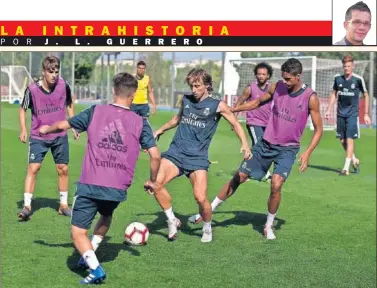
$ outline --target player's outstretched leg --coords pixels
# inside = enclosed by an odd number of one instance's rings
[[[203,219],[203,234],[200,242],[206,243],[212,241],[212,229],[211,225],[212,219],[212,211],[211,206],[207,198],[207,174],[208,174],[207,170],[197,170],[190,173],[190,181],[192,185],[195,199],[198,204],[200,213],[199,213]]]
[[[74,244],[76,248],[85,260],[90,269],[89,275],[79,282],[82,284],[97,284],[101,283],[106,279],[106,275],[96,256],[91,243],[87,235],[88,230],[72,225],[71,232],[71,236]]]
[[[95,251],[96,247],[92,246],[94,236],[91,243],[88,237],[88,231],[98,211],[101,216],[94,230],[94,235],[103,236],[107,233],[111,223],[111,219],[113,212],[119,204],[119,202],[113,201],[107,201],[95,199],[80,195],[80,187],[78,187],[76,198],[74,202],[71,221],[71,236],[75,247],[85,261],[90,270],[89,275],[80,282],[83,284],[97,284],[102,282],[106,279],[106,275],[96,256]]]
[[[281,199],[281,191],[284,181],[285,181],[283,177],[277,174],[273,174],[272,177],[270,195],[267,204],[268,208],[267,215],[267,219],[266,223],[264,227],[264,234],[265,238],[269,240],[273,240],[277,238],[276,237],[273,230],[273,223],[279,207]]]
[[[168,230],[168,241],[172,241],[176,240],[179,227],[180,229],[181,224],[180,220],[176,217],[173,211],[171,202],[172,202],[171,196],[165,187],[166,184],[179,175],[179,169],[169,160],[162,158],[160,164],[159,172],[157,176],[155,193],[154,194],[155,198],[164,212],[167,218]]]
[[[247,175],[241,172],[237,171],[229,182],[225,183],[216,197],[212,202],[211,205],[212,212],[214,212],[216,209],[218,207],[227,199],[233,195],[236,191],[240,184],[244,183],[248,179]],[[203,219],[202,218],[200,213],[197,214],[192,216],[187,220],[191,223],[196,224],[197,224],[201,223]]]
[[[68,206],[68,190],[69,186],[68,179],[68,165],[66,164],[56,164],[56,168],[58,175],[58,182],[60,201],[60,206],[57,212],[61,215],[71,217],[72,213],[71,209]]]
[[[17,215],[20,220],[25,221],[29,220],[31,215],[32,215],[32,209],[31,204],[37,175],[40,169],[41,165],[40,163],[31,163],[28,165],[27,174],[25,179],[24,188],[24,199],[23,208],[19,211]]]
[[[94,253],[95,252],[101,243],[104,237],[108,231],[110,227],[112,220],[112,216],[105,216],[101,215],[94,229],[93,234],[91,238],[91,244],[93,248]],[[78,263],[78,266],[83,269],[88,269],[89,267],[84,258],[85,257],[81,257]]]

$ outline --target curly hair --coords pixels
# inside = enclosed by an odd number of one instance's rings
[[[273,73],[273,68],[269,64],[265,62],[260,62],[262,63],[259,63],[255,66],[254,71],[254,75],[256,76],[259,69],[263,68],[266,69],[270,77],[272,77]]]

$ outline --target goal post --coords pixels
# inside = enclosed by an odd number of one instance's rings
[[[233,70],[237,71],[239,78],[238,83],[233,83],[232,94],[227,97],[228,105],[232,106],[236,103],[239,96],[242,95],[243,91],[254,78],[254,69],[257,64],[263,62],[267,62],[273,69],[273,74],[269,81],[274,82],[281,79],[281,65],[287,60],[292,57],[297,59],[303,64],[303,71],[301,80],[314,90],[318,95],[320,102],[320,110],[323,122],[324,130],[334,130],[336,127],[336,102],[330,114],[329,119],[325,119],[325,113],[327,109],[332,91],[335,76],[343,74],[343,65],[340,59],[326,59],[313,56],[295,56],[273,57],[262,57],[235,59],[229,59]],[[368,64],[368,61],[354,61],[354,74],[363,75]],[[245,113],[238,113],[239,121],[245,121]],[[235,72],[228,68],[224,75],[225,80],[230,74]],[[310,129],[314,130],[310,116],[307,125]]]
[[[25,66],[4,65],[6,66],[1,66],[0,84],[1,88],[1,102],[7,102],[12,104],[14,103],[21,102],[26,88],[33,81],[31,76],[29,72]]]

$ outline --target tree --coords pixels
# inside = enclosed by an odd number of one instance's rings
[[[81,63],[76,63],[75,66],[75,83],[80,85],[84,85],[88,84],[92,76],[93,68],[94,70],[94,65],[91,63],[85,63],[79,64]]]
[[[153,86],[156,87],[171,87],[170,72],[170,66],[169,62],[164,60],[163,57],[163,53],[161,52],[150,52],[147,56],[145,61],[146,63],[146,74],[150,75],[152,79]]]
[[[75,84],[81,85],[85,85],[89,84],[90,80],[92,79],[95,63],[101,54],[101,52],[66,52],[65,51],[64,55],[60,55],[61,63],[61,76],[71,82],[72,76],[74,76]],[[72,75],[72,64],[73,66],[72,59],[73,53],[75,53],[74,75]]]

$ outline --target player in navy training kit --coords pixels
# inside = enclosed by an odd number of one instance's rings
[[[273,99],[274,103],[271,116],[261,140],[253,146],[251,159],[243,161],[233,176],[222,188],[213,202],[214,206],[219,206],[225,200],[233,195],[240,185],[250,179],[261,181],[273,162],[274,166],[270,189],[270,195],[267,204],[267,218],[264,230],[265,239],[272,240],[276,239],[273,229],[273,223],[281,201],[282,188],[290,174],[301,146],[301,138],[304,132],[309,114],[313,120],[314,134],[308,147],[300,156],[300,172],[304,172],[308,165],[311,154],[317,146],[322,136],[322,121],[320,115],[319,100],[315,92],[300,80],[302,72],[302,63],[294,58],[290,58],[281,67],[282,80],[271,84],[268,90],[260,97],[233,108],[234,112],[246,111],[257,108]],[[191,215],[191,222],[196,223]]]
[[[364,118],[365,124],[370,125],[371,121],[369,115],[369,95],[366,88],[365,82],[362,76],[353,73],[353,58],[350,56],[345,56],[342,61],[343,62],[344,74],[334,78],[333,91],[330,97],[330,102],[324,118],[329,119],[331,109],[334,104],[337,96],[338,97],[337,106],[337,124],[336,137],[340,139],[341,144],[346,152],[346,156],[345,163],[340,175],[344,176],[349,175],[349,171],[351,160],[352,160],[355,173],[359,172],[360,161],[356,157],[354,151],[354,139],[360,138],[359,119],[359,101],[360,91],[365,96],[365,105]]]
[[[212,241],[212,231],[211,227],[212,215],[211,206],[207,198],[207,174],[210,163],[208,160],[208,150],[213,137],[222,115],[233,127],[242,143],[241,150],[244,154],[245,159],[250,158],[250,150],[246,136],[240,124],[235,116],[225,102],[216,99],[210,95],[212,88],[212,78],[204,69],[198,68],[194,68],[188,74],[186,80],[193,94],[184,96],[181,105],[179,113],[154,133],[157,138],[166,131],[177,126],[178,127],[167,152],[161,154],[161,164],[156,182],[155,197],[167,216],[169,233],[168,240],[175,240],[177,235],[177,230],[181,224],[179,219],[175,217],[171,204],[171,197],[164,186],[173,179],[184,174],[189,178],[192,185],[195,198],[199,206],[199,212],[203,219],[203,235],[201,241],[206,243]]]

